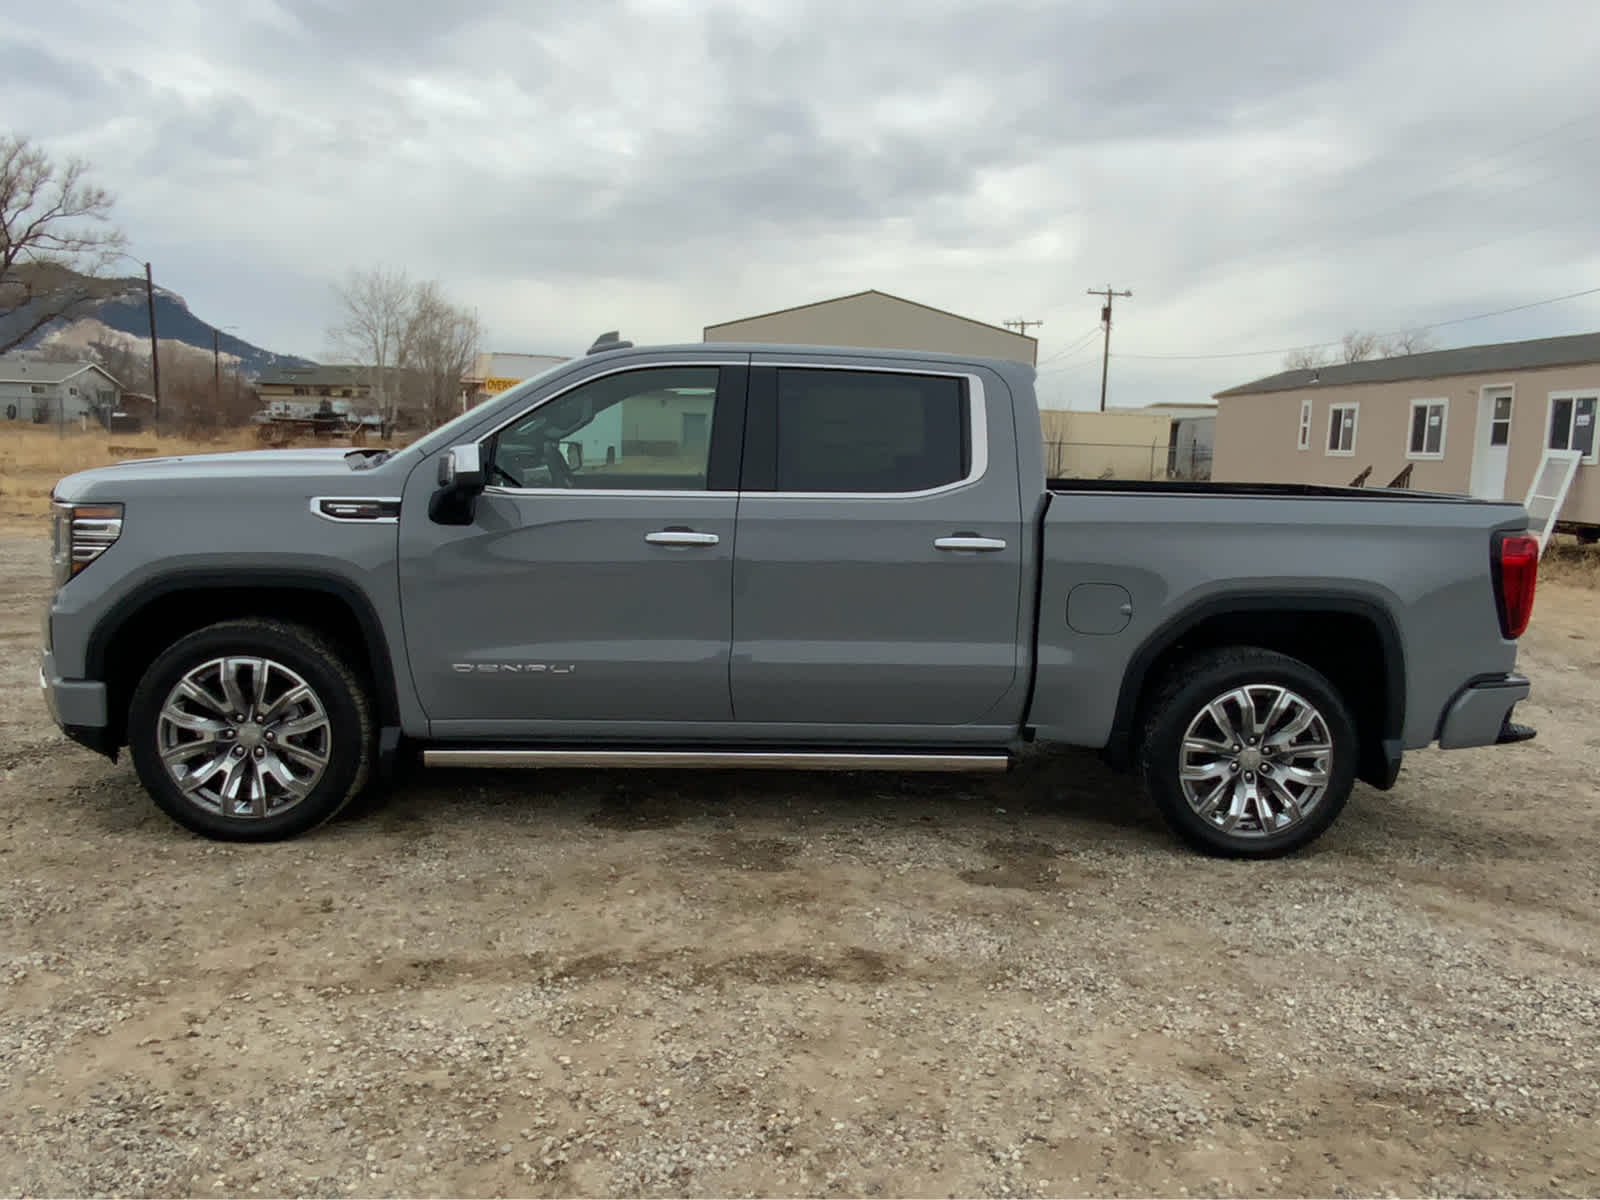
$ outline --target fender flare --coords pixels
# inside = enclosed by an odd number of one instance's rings
[[[97,622],[87,642],[85,667],[87,678],[105,681],[107,660],[119,634],[133,618],[147,610],[151,603],[179,592],[201,589],[238,590],[269,588],[329,595],[343,602],[355,616],[372,671],[381,726],[399,726],[398,692],[392,658],[376,610],[364,592],[348,580],[331,572],[274,568],[243,568],[178,570],[140,584],[118,599]]]
[[[1145,638],[1130,658],[1117,699],[1111,736],[1103,754],[1116,765],[1128,766],[1135,750],[1135,719],[1154,664],[1198,626],[1211,618],[1240,612],[1331,613],[1357,616],[1369,622],[1377,633],[1383,657],[1385,708],[1381,737],[1382,762],[1364,763],[1363,778],[1379,787],[1391,786],[1401,758],[1406,703],[1404,651],[1397,624],[1388,609],[1368,596],[1323,589],[1298,591],[1229,593],[1207,597],[1185,606]]]

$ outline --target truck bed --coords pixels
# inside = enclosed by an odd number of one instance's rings
[[[1407,489],[1365,488],[1289,483],[1265,483],[1165,480],[1149,481],[1110,479],[1047,479],[1047,489],[1053,494],[1122,493],[1223,497],[1341,499],[1401,501],[1408,499],[1482,504],[1503,503],[1477,499],[1459,494],[1429,492]]]

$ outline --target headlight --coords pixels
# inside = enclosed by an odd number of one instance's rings
[[[58,588],[94,561],[119,538],[123,526],[123,504],[68,505],[57,503],[52,505],[52,557],[55,584]]]

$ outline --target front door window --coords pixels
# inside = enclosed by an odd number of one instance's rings
[[[564,488],[598,490],[702,491],[706,488],[719,367],[684,366],[646,369],[603,376],[543,404],[498,432],[487,450],[491,486],[519,489]]]

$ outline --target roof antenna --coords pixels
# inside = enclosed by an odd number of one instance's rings
[[[612,330],[601,334],[585,353],[590,355],[615,350],[629,348],[634,344],[630,341],[621,340],[619,330]]]

